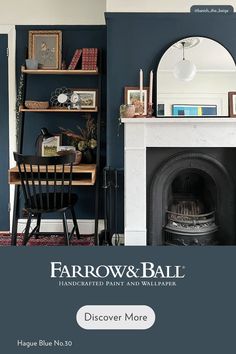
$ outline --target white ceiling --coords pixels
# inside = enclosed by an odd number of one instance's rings
[[[185,49],[185,58],[193,62],[196,66],[198,71],[236,71],[236,67],[233,58],[225,48],[217,42],[213,40],[206,38],[200,37],[200,43],[196,47]],[[176,63],[182,60],[182,50],[175,47],[171,46],[165,53],[162,58],[159,65],[158,70],[163,71],[172,71]]]

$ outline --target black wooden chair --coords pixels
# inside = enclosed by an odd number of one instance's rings
[[[29,239],[34,235],[37,237],[41,235],[55,235],[62,234],[59,232],[40,232],[41,215],[45,213],[58,212],[62,213],[63,222],[64,236],[66,245],[69,245],[71,237],[76,233],[77,238],[80,238],[79,230],[74,210],[74,206],[77,201],[77,195],[71,192],[72,180],[72,168],[75,156],[74,154],[70,154],[63,156],[48,157],[32,156],[25,156],[14,152],[14,157],[17,164],[21,181],[25,202],[25,208],[28,214],[28,218],[24,234],[23,245],[26,245]],[[66,215],[67,210],[70,210],[73,222],[73,227],[70,233],[68,230]],[[30,232],[31,221],[33,216],[37,218],[37,223],[33,230]]]

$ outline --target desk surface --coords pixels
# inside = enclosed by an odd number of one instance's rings
[[[73,172],[72,179],[72,184],[73,186],[94,185],[96,180],[96,164],[82,164],[74,166],[73,165],[72,174]],[[18,168],[17,166],[14,167],[8,170],[8,180],[9,184],[18,185],[22,184],[21,183]],[[60,182],[60,173],[62,172],[62,168],[59,164],[57,167],[56,165],[56,172],[58,175],[58,182]],[[54,174],[54,166],[48,166],[48,173],[50,176],[50,173]],[[39,168],[41,173],[45,173],[46,171],[46,167],[44,166],[40,166]],[[70,172],[70,168],[69,166],[65,166],[65,173]],[[33,168],[33,172],[37,173],[38,171],[37,167],[35,165]],[[26,170],[26,171],[30,173],[30,169],[27,165]]]

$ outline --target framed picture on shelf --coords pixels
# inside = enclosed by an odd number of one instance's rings
[[[140,102],[141,104],[140,97],[140,92],[139,87],[125,87],[125,94],[124,92],[125,97],[124,98],[125,104],[131,104],[135,106],[135,115],[139,115],[140,109]],[[144,87],[142,92],[143,108],[143,115],[146,116],[147,114],[147,109],[148,91],[149,91],[148,87]]]
[[[62,39],[62,32],[54,30],[49,31],[43,30],[34,30],[29,32],[29,59],[37,59],[39,63],[39,69],[61,69],[61,61]]]
[[[229,92],[228,94],[228,98],[229,112],[229,116],[232,117],[236,117],[236,92]]]
[[[57,152],[61,143],[61,136],[60,134],[56,134],[55,136],[49,138],[42,141],[41,151],[41,155],[45,157],[53,156],[57,156],[58,155]]]
[[[202,117],[217,116],[217,105],[211,105],[191,104],[173,104],[172,107],[172,116],[187,117],[193,117],[197,116],[198,117]]]
[[[78,95],[78,102],[74,102],[75,107],[74,107],[75,109],[78,104],[81,109],[95,109],[97,106],[97,90],[95,89],[82,89],[78,88],[80,89],[72,89],[73,92],[72,96],[76,98],[76,95]]]

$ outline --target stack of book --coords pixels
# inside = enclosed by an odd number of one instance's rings
[[[83,48],[82,53],[82,70],[96,70],[97,68],[97,62],[98,48]]]
[[[71,61],[71,62],[68,67],[68,70],[75,70],[79,63],[79,61],[82,55],[82,70],[97,70],[97,62],[98,52],[98,48],[84,48],[82,49],[76,49],[76,50]]]

